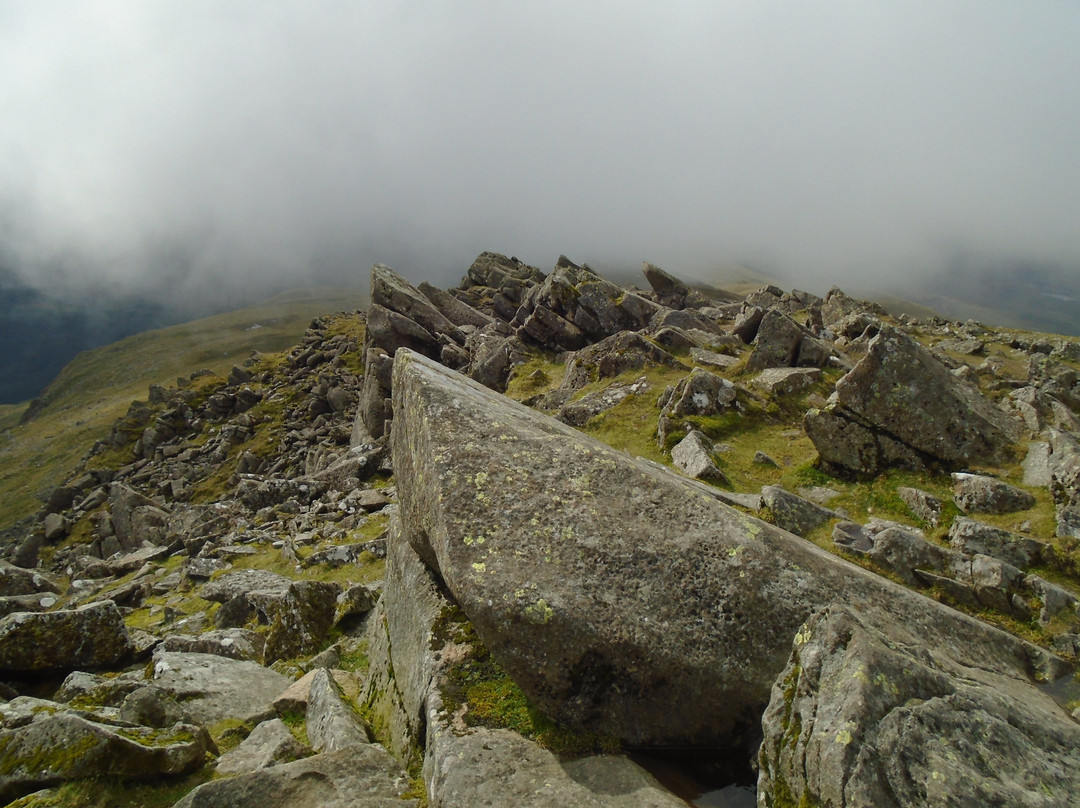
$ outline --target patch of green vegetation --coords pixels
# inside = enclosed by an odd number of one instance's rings
[[[470,654],[447,670],[447,683],[442,692],[445,708],[453,714],[461,704],[468,706],[464,718],[467,725],[510,729],[559,755],[570,757],[596,753],[615,753],[622,749],[618,739],[593,733],[581,733],[555,723],[530,702],[518,686],[494,659],[459,610],[454,609],[435,627],[433,642],[451,640],[471,647]]]
[[[30,795],[9,804],[9,808],[90,808],[94,806],[108,806],[112,808],[169,808],[197,786],[209,781],[214,774],[208,767],[193,774],[178,778],[160,778],[148,781],[123,780],[115,777],[104,777],[68,782],[40,796]]]
[[[342,649],[340,656],[339,667],[344,670],[359,673],[364,673],[370,668],[370,662],[367,655],[368,645],[368,640],[364,638],[346,648]]]
[[[310,742],[306,730],[306,716],[304,712],[300,710],[287,710],[278,715],[282,721],[298,741],[306,746],[310,746]]]
[[[522,364],[514,366],[511,371],[505,395],[519,401],[536,395],[545,393],[558,387],[565,376],[566,366],[544,356],[537,356]]]
[[[254,725],[250,722],[234,718],[226,718],[208,727],[209,732],[222,755],[240,744],[254,730]]]
[[[28,406],[28,401],[20,404],[8,404],[0,405],[0,432],[18,425]]]

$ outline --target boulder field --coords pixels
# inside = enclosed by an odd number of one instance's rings
[[[767,286],[742,296],[690,286],[646,261],[647,289],[620,286],[561,256],[551,273],[495,253],[481,253],[455,289],[413,284],[384,264],[372,267],[370,311],[326,315],[289,352],[254,357],[223,378],[201,370],[134,403],[24,526],[9,530],[0,575],[0,797],[24,808],[100,803],[194,806],[585,806],[589,808],[1069,805],[1080,791],[1080,686],[1073,673],[1080,646],[1080,351],[1073,342],[960,323],[897,317],[833,288],[825,297]]]

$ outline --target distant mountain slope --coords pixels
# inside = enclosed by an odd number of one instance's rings
[[[103,294],[73,301],[53,297],[24,283],[12,272],[0,266],[0,403],[9,404],[25,401],[36,396],[76,353],[115,341],[130,334],[168,325],[184,318],[160,305],[132,297],[110,298]]]
[[[62,370],[36,401],[32,421],[15,426],[20,407],[0,407],[0,529],[40,507],[39,497],[67,472],[127,409],[132,400],[145,400],[149,384],[175,384],[177,376],[187,376],[192,370],[205,367],[226,376],[233,365],[242,363],[254,350],[274,353],[297,342],[312,319],[332,311],[352,310],[366,306],[366,296],[356,290],[318,288],[284,293],[252,307],[126,337],[112,344],[81,353]]]
[[[989,324],[1040,332],[1080,336],[1080,268],[1065,268],[1027,262],[993,266],[959,263],[911,288],[898,290],[897,294],[932,308],[948,318],[958,320],[974,319]]]

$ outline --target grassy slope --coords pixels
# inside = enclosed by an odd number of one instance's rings
[[[96,440],[106,436],[113,421],[125,413],[131,401],[145,398],[149,384],[175,384],[176,378],[202,367],[223,375],[256,351],[269,352],[282,350],[296,343],[312,319],[333,311],[355,309],[366,305],[365,296],[356,290],[316,289],[287,292],[252,307],[125,338],[111,345],[79,354],[41,395],[46,404],[37,417],[25,425],[15,425],[25,405],[0,408],[0,531],[40,507],[40,497],[63,480]]]

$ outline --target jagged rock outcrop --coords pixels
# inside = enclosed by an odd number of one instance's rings
[[[393,445],[403,527],[409,543],[446,585],[496,659],[541,708],[570,725],[615,734],[634,744],[729,743],[750,730],[786,654],[786,642],[813,610],[831,602],[839,592],[869,620],[921,625],[925,641],[949,646],[968,660],[994,655],[993,669],[1018,677],[1035,666],[1055,665],[1039,650],[842,561],[774,527],[739,514],[666,470],[626,457],[562,425],[515,404],[412,352],[399,352],[395,362],[395,426]],[[716,640],[705,647],[698,641],[703,632]]]
[[[1080,725],[1046,694],[1022,680],[970,660],[965,664],[952,656],[949,649],[928,644],[915,627],[901,622],[886,626],[869,626],[862,612],[836,604],[812,616],[796,634],[788,665],[777,679],[762,722],[764,735],[759,758],[759,806],[812,805],[898,807],[922,805],[960,806],[979,805],[1041,806],[1070,804],[1080,786]]]
[[[1010,459],[1013,443],[1019,436],[1019,424],[1003,413],[973,387],[959,379],[913,339],[895,328],[884,326],[868,345],[866,355],[838,382],[829,407],[808,412],[803,425],[825,464],[858,474],[871,474],[890,465],[919,467],[923,458],[951,467],[983,463],[1002,463]]]

